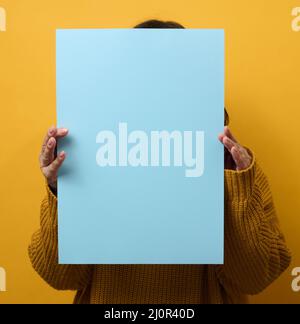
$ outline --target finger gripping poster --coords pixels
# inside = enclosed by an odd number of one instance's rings
[[[66,151],[67,157],[60,171],[58,181],[59,262],[63,264],[222,264],[224,247],[223,222],[224,188],[224,150],[217,137],[224,125],[224,30],[178,29],[87,29],[83,30],[57,30],[57,127],[68,127],[69,137],[60,141],[58,149]]]

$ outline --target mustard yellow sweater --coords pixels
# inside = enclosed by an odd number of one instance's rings
[[[290,255],[279,227],[267,179],[253,156],[253,162],[248,169],[238,172],[225,169],[225,266],[207,265],[91,265],[58,265],[57,203],[57,198],[46,186],[47,194],[41,205],[41,214],[40,229],[33,235],[29,250],[29,254],[33,267],[46,282],[53,287],[60,290],[77,290],[74,303],[110,303],[114,304],[125,303],[129,304],[150,303],[156,304],[165,303],[173,304],[230,303],[243,303],[247,301],[246,295],[259,293],[280,275],[288,266],[290,262]]]

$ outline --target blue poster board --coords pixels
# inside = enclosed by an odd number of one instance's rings
[[[224,30],[176,29],[87,29],[83,30],[57,30],[57,127],[68,127],[69,133],[68,138],[59,142],[59,150],[66,150],[67,157],[59,174],[58,189],[59,245],[59,262],[63,264],[222,264],[224,246],[224,150],[217,137],[224,125]]]

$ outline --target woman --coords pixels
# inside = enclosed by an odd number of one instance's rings
[[[58,170],[66,158],[65,152],[61,152],[56,156],[56,144],[58,139],[67,136],[69,130],[52,127],[45,137],[40,156],[41,170],[46,180],[47,194],[41,205],[41,227],[33,236],[29,249],[30,258],[33,266],[43,279],[53,287],[60,290],[77,290],[75,303],[142,303],[191,304],[214,303],[242,303],[247,301],[246,295],[259,293],[275,280],[288,266],[291,258],[279,226],[267,179],[259,166],[252,151],[243,147],[234,137],[228,127],[229,118],[225,109],[225,128],[219,139],[225,147],[225,260],[224,266],[208,265],[114,265],[58,265],[57,207],[56,186]],[[140,24],[135,28],[185,28],[177,23],[152,20]]]

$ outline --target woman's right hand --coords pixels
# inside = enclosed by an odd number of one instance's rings
[[[60,152],[56,155],[55,153],[58,139],[64,137],[68,134],[68,129],[62,128],[51,127],[48,131],[46,135],[44,140],[39,158],[40,164],[40,168],[48,184],[51,188],[56,189],[57,187],[57,177],[58,171],[65,159],[66,155],[64,151]]]

